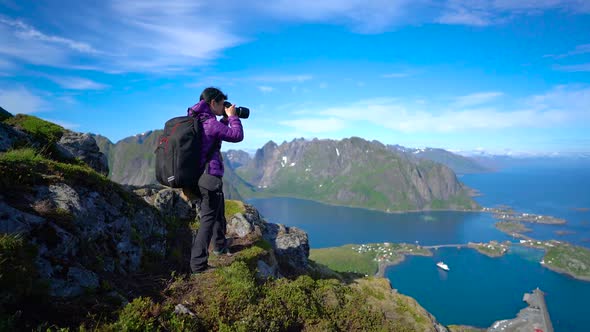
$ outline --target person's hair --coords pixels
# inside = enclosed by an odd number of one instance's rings
[[[223,93],[220,89],[213,87],[209,87],[205,89],[204,89],[200,96],[200,100],[205,100],[205,102],[209,103],[213,100],[220,102],[228,99],[228,96]]]

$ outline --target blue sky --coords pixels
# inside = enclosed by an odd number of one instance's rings
[[[76,131],[98,133],[115,142],[126,137],[162,127],[166,119],[185,114],[186,108],[197,102],[200,92],[207,86],[217,86],[227,93],[231,102],[251,108],[251,118],[244,120],[245,140],[237,144],[225,143],[224,148],[257,149],[270,140],[279,143],[301,137],[338,139],[355,136],[411,147],[438,147],[456,151],[485,151],[495,153],[590,153],[590,1],[539,0],[411,1],[400,0],[196,1],[48,1],[0,0],[0,105],[12,113],[32,114]]]

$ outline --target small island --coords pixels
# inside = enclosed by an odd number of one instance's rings
[[[512,208],[504,206],[500,207],[494,208],[482,208],[482,212],[488,212],[493,214],[494,218],[504,221],[525,222],[543,224],[565,224],[567,220],[550,216],[549,216],[526,213],[515,212]]]
[[[508,241],[503,242],[505,243],[500,243],[496,241],[491,241],[488,243],[479,243],[469,242],[468,247],[476,250],[480,253],[490,257],[500,257],[507,253],[511,243]]]
[[[385,267],[397,264],[403,261],[406,255],[433,256],[430,250],[418,245],[402,243],[392,243],[386,242],[382,243],[363,244],[357,245],[351,244],[338,247],[315,249],[310,250],[310,259],[316,262],[327,266],[331,269],[338,272],[349,272],[367,275],[374,275],[383,276]]]
[[[512,221],[502,221],[495,223],[495,227],[499,230],[510,235],[514,233],[522,233],[531,232],[532,230],[524,225],[520,222]]]
[[[579,280],[590,281],[590,249],[564,242],[554,240],[542,241],[531,239],[524,239],[519,242],[524,246],[545,250],[545,254],[540,263],[545,267],[556,272],[566,274]]]

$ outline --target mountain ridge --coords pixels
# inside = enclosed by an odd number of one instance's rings
[[[226,172],[223,190],[228,198],[241,199],[253,197],[284,196],[310,199],[325,203],[366,208],[389,212],[423,210],[469,210],[477,208],[466,189],[459,181],[453,171],[442,164],[415,157],[411,154],[395,151],[378,141],[367,141],[357,136],[341,140],[318,139],[308,140],[300,138],[278,144],[271,140],[255,152],[253,157],[243,151],[231,150],[222,153]],[[105,138],[98,135],[94,136],[102,150],[108,157],[111,172],[109,177],[116,182],[133,185],[142,185],[156,183],[154,172],[154,152],[161,129],[138,135],[132,136],[113,144]],[[300,165],[305,162],[315,165],[311,173]],[[375,165],[375,168],[368,168],[364,165]],[[287,153],[279,158],[277,153]],[[347,152],[354,149],[354,153]]]

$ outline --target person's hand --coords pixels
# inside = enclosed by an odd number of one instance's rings
[[[235,104],[233,104],[229,107],[225,108],[225,113],[228,117],[231,116],[235,116],[236,114]]]

